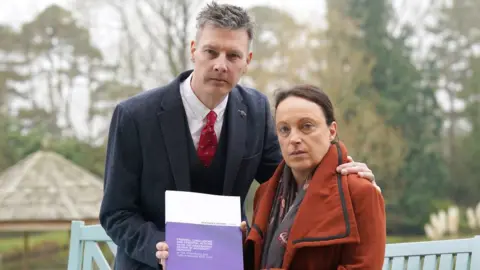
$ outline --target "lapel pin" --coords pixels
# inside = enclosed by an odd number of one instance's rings
[[[246,117],[246,113],[242,110],[238,110],[238,111],[243,119],[243,117]]]

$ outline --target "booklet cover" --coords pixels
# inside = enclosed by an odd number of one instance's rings
[[[227,269],[232,270],[243,270],[243,258],[242,235],[240,228],[241,218],[241,210],[240,197],[214,195],[190,192],[176,191],[166,191],[165,197],[166,213],[166,242],[169,247],[169,257],[166,262],[166,269],[171,270],[184,270],[188,269],[205,270]]]

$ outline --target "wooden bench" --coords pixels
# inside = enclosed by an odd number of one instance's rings
[[[94,262],[99,270],[112,270],[108,262],[98,244],[101,242],[106,242],[114,257],[116,254],[117,247],[99,224],[93,225],[85,225],[85,223],[81,221],[72,221],[68,262],[68,270],[78,270],[82,269],[89,270],[94,269],[93,264]]]
[[[384,265],[382,270],[454,270],[480,270],[480,235],[472,238],[462,239],[418,242],[409,243],[387,244]]]
[[[472,238],[448,240],[405,243],[391,244],[387,244],[383,270],[480,270],[480,235]],[[81,221],[72,221],[71,229],[70,246],[68,262],[68,270],[92,269],[94,261],[99,270],[109,270],[111,269],[107,261],[98,244],[100,242],[106,242],[113,255],[116,256],[116,246],[111,240],[100,225],[86,225]]]

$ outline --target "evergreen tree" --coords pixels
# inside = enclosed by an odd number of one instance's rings
[[[435,68],[441,75],[433,81],[437,87],[445,94],[448,107],[445,112],[445,119],[448,124],[445,128],[444,142],[445,148],[445,155],[448,162],[449,180],[448,195],[457,204],[470,207],[478,203],[478,196],[476,192],[480,187],[477,175],[480,171],[478,165],[478,158],[480,158],[478,140],[480,133],[479,108],[480,82],[479,78],[480,70],[480,61],[477,49],[480,44],[480,27],[478,23],[478,14],[480,10],[480,2],[473,0],[458,0],[447,3],[443,3],[436,8],[430,9],[436,19],[428,29],[434,40],[428,55]],[[463,103],[463,108],[454,107],[456,103]],[[469,127],[465,128],[463,123],[467,123]]]
[[[377,105],[377,111],[385,117],[388,125],[400,129],[404,138],[408,142],[406,156],[401,168],[396,175],[390,175],[396,183],[395,190],[385,191],[388,195],[386,199],[388,215],[388,227],[389,233],[423,233],[423,224],[427,222],[429,214],[435,207],[435,198],[439,198],[442,184],[446,181],[442,157],[438,152],[441,123],[441,114],[435,95],[435,88],[430,85],[421,70],[415,66],[411,58],[413,49],[406,45],[413,33],[412,27],[404,26],[396,37],[388,29],[388,25],[393,22],[394,13],[390,1],[386,0],[346,0],[346,5],[342,6],[336,1],[329,1],[329,5],[339,8],[354,20],[363,32],[358,38],[351,41],[374,57],[375,61],[371,74],[372,80],[370,85],[364,85],[357,90],[359,94],[368,99],[369,88],[373,88],[380,97]],[[378,179],[380,186],[384,179]]]

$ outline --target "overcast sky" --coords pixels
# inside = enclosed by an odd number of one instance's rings
[[[318,19],[318,15],[322,15],[324,13],[325,9],[324,1],[320,0],[216,0],[217,2],[224,3],[228,3],[240,5],[247,7],[256,4],[265,4],[282,8],[290,12],[297,18],[301,20]],[[4,0],[0,2],[0,23],[8,23],[17,24],[32,18],[33,14],[37,13],[52,3],[57,3],[66,6],[70,5],[75,0],[14,0],[10,1]],[[431,0],[394,0],[395,8],[405,8],[409,11],[405,13],[406,16],[411,18],[417,14],[416,10],[423,9],[426,7]]]
[[[321,0],[216,0],[217,2],[241,5],[245,7],[249,7],[253,5],[268,5],[283,9],[289,12],[298,20],[302,22],[314,21],[318,25],[321,21],[325,12],[325,3]],[[50,4],[55,3],[67,7],[73,7],[74,0],[14,0],[10,1],[4,0],[0,0],[0,24],[9,24],[14,26],[18,26],[22,23],[31,19]],[[430,0],[394,0],[395,8],[401,11],[401,19],[417,21],[422,18],[422,11],[429,7]],[[111,31],[108,27],[92,29],[93,39],[98,46],[107,52],[109,45],[114,45],[116,41]],[[97,24],[102,25],[106,25],[111,24],[114,18],[110,18],[108,14],[102,13],[102,16],[97,16],[98,21]],[[77,101],[74,106],[81,111],[81,107],[86,106],[86,99],[81,97],[76,97]],[[83,122],[85,116],[76,114],[75,117],[77,123]],[[425,38],[420,33],[421,39]],[[442,100],[445,98],[440,96]]]
[[[240,5],[247,7],[254,5],[268,5],[283,9],[289,12],[298,20],[302,22],[314,21],[316,25],[321,24],[325,10],[325,2],[322,0],[215,0],[221,3],[228,3]],[[4,0],[0,0],[0,23],[18,26],[22,23],[31,19],[38,13],[52,3],[56,3],[66,7],[73,7],[73,3],[80,2],[84,0],[14,0],[10,1]],[[401,11],[401,17],[402,21],[418,21],[421,17],[422,11],[426,10],[432,0],[393,0],[396,9]],[[109,45],[115,41],[111,39],[111,30],[106,27],[92,30],[94,40],[102,49],[106,49]],[[113,24],[114,16],[109,16],[102,11],[102,16],[97,16],[96,20],[99,20],[98,25],[109,25]]]
[[[4,0],[0,2],[0,23],[11,23],[16,24],[31,19],[33,14],[37,13],[52,3],[56,3],[67,6],[73,2],[72,0],[14,0],[10,1]],[[324,6],[323,1],[315,0],[301,0],[302,5],[299,5],[299,0],[215,0],[220,3],[228,3],[240,5],[247,7],[256,4],[267,4],[273,6],[284,8],[292,12],[293,15],[299,18],[304,18],[306,17],[315,18],[311,15],[317,15],[324,10]]]

